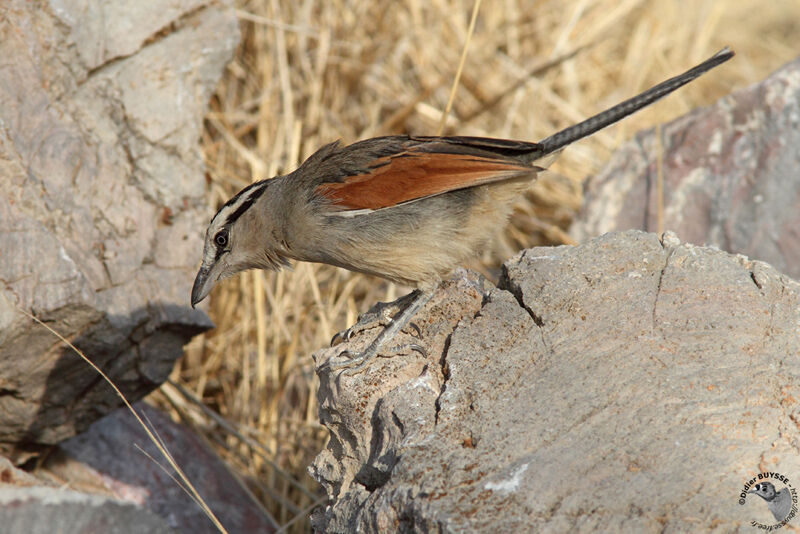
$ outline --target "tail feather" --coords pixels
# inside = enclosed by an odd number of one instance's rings
[[[734,52],[726,47],[710,58],[682,74],[669,79],[625,101],[582,122],[567,128],[539,142],[540,148],[534,160],[557,151],[574,142],[590,135],[622,119],[660,99],[712,69],[730,59],[734,56]]]

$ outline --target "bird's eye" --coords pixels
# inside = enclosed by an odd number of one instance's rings
[[[215,243],[220,247],[225,247],[228,243],[228,234],[226,230],[222,230],[217,233],[214,239]]]

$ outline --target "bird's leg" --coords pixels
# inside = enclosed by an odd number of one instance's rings
[[[331,340],[330,346],[333,346],[344,341],[349,341],[353,336],[362,332],[378,326],[388,327],[392,321],[392,317],[402,312],[405,308],[411,304],[418,294],[420,290],[416,290],[392,302],[387,303],[381,302],[375,305],[372,310],[359,315],[358,320],[355,324],[343,331],[335,334]],[[419,330],[412,322],[412,326],[419,332]]]
[[[433,296],[433,291],[425,291],[417,290],[410,295],[414,295],[414,300],[401,312],[391,319],[389,323],[363,352],[352,357],[347,361],[328,364],[331,369],[338,369],[347,368],[349,373],[356,373],[361,371],[378,353],[386,343],[390,341],[409,323],[411,319]],[[409,345],[413,349],[425,353],[422,347],[415,345]],[[345,351],[338,356],[350,353]]]

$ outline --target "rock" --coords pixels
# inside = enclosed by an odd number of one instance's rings
[[[172,477],[178,478],[127,408],[121,408],[91,425],[87,431],[62,443],[47,458],[41,470],[52,478],[53,482],[90,493],[103,495],[144,509],[162,518],[166,524],[180,532],[215,534],[220,532]],[[182,426],[174,423],[158,410],[143,403],[133,405],[146,421],[151,423],[173,457],[228,532],[274,532],[279,528],[274,521],[224,463],[199,436]]]
[[[84,362],[19,310],[33,313],[82,348],[135,401],[164,380],[188,339],[212,325],[205,313],[191,310],[188,297],[208,215],[204,199],[203,163],[198,145],[206,102],[238,40],[238,24],[230,2],[186,0],[125,4],[80,0],[53,0],[42,5],[12,0],[0,8],[0,168],[0,354],[0,452],[59,442],[121,404],[113,391]]]
[[[85,534],[91,532],[122,534],[165,534],[175,532],[160,518],[135,504],[99,495],[91,495],[66,488],[64,484],[51,484],[13,466],[7,458],[0,457],[0,523],[4,534],[51,534],[55,526],[60,534]]]
[[[83,534],[93,532],[121,534],[166,534],[175,532],[160,518],[132,502],[124,502],[106,495],[90,494],[76,490],[71,479],[68,490],[64,480],[59,484],[53,484],[17,468],[6,458],[0,456],[0,522],[3,534],[52,534],[55,526],[60,534]]]
[[[97,533],[112,534],[176,534],[176,531],[168,527],[162,519],[132,504],[61,488],[39,487],[15,488],[0,486],[0,521],[6,534],[75,534]]]
[[[0,523],[5,534],[50,533],[56,524],[62,533],[108,532],[122,534],[174,532],[215,533],[220,532],[176,481],[177,477],[127,408],[122,408],[92,424],[87,431],[56,446],[37,467],[35,476],[14,467],[8,459],[0,457]],[[136,403],[133,408],[151,425],[181,468],[226,529],[230,532],[276,532],[278,528],[275,522],[220,459],[199,436],[172,421],[158,410],[143,403]]]
[[[663,126],[661,135],[662,169],[664,185],[664,225],[685,241],[716,246],[722,249],[766,261],[796,279],[800,278],[800,177],[797,148],[800,144],[800,62],[798,58],[762,82],[722,99],[711,107],[700,109]],[[584,209],[570,230],[578,242],[614,230],[637,229],[653,231],[657,230],[657,201],[658,147],[655,130],[642,132],[617,151],[600,174],[589,179],[586,185]]]
[[[314,354],[320,380],[320,419],[331,430],[331,440],[309,469],[327,490],[331,503],[313,514],[314,529],[323,532],[659,532],[692,529],[751,532],[753,518],[770,516],[763,503],[737,503],[743,484],[761,470],[797,477],[800,468],[800,285],[767,264],[706,247],[683,244],[674,236],[629,231],[609,234],[579,246],[530,249],[507,261],[498,287],[482,289],[473,276],[462,275],[445,285],[415,319],[428,357],[416,353],[376,359],[362,374],[333,373],[324,365],[344,348],[357,351],[375,335],[375,330],[364,332],[347,343]],[[415,339],[405,333],[398,344]]]
[[[16,468],[7,458],[0,456],[0,488],[6,486],[23,487],[38,486],[42,485],[42,481],[23,470]]]

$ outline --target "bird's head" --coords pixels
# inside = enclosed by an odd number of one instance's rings
[[[228,201],[213,217],[206,231],[202,263],[193,285],[191,296],[191,303],[193,307],[206,297],[217,282],[245,270],[255,268],[276,270],[288,264],[284,252],[286,247],[280,236],[280,227],[266,200],[269,195],[270,179],[249,185]]]
[[[758,495],[767,501],[771,501],[775,498],[776,494],[774,485],[770,482],[763,482],[755,485],[752,490],[748,491],[748,493],[754,493]]]

